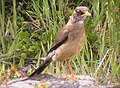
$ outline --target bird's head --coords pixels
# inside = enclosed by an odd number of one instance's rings
[[[85,17],[87,16],[91,16],[90,12],[89,14],[89,9],[88,8],[84,6],[79,6],[81,7],[76,7],[71,17],[73,17],[74,21],[75,22],[84,21]]]

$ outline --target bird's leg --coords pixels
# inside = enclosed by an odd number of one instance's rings
[[[71,76],[72,80],[74,77],[75,79],[74,74],[72,70],[72,68],[70,64],[70,60],[69,59],[65,61],[67,61],[68,68],[70,69]]]
[[[63,64],[64,62],[65,61],[61,61],[60,63],[64,73],[66,77],[67,79],[68,77],[68,76],[65,68]]]

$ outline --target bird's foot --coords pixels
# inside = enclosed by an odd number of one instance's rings
[[[73,74],[71,74],[70,79],[75,79],[75,75]]]
[[[63,80],[74,80],[75,78],[74,74],[70,75],[65,75],[61,77]]]

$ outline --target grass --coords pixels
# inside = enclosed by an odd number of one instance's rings
[[[119,83],[120,81],[120,28],[119,23],[120,25],[120,11],[119,13],[120,5],[119,0],[111,0],[109,3],[108,0],[100,1],[102,0],[92,0],[87,2],[83,1],[74,1],[62,0],[58,2],[57,0],[43,0],[42,2],[39,0],[32,0],[27,2],[23,1],[18,3],[14,0],[12,1],[13,5],[13,6],[10,5],[11,9],[12,8],[11,12],[14,15],[8,14],[9,11],[5,9],[5,3],[9,3],[3,1],[5,0],[1,0],[0,4],[1,8],[0,17],[0,47],[1,51],[0,52],[0,76],[2,81],[4,77],[3,75],[4,75],[10,79],[19,77],[20,73],[17,69],[26,65],[30,64],[31,61],[37,69],[41,61],[40,58],[41,57],[45,56],[47,52],[50,48],[54,40],[56,35],[63,26],[67,21],[69,17],[72,13],[74,7],[82,5],[84,5],[90,8],[90,12],[93,13],[93,17],[89,18],[85,19],[86,39],[85,45],[81,53],[80,53],[71,59],[71,64],[75,72],[75,74],[81,74],[93,76],[95,79],[99,81],[99,83],[105,84],[112,83]],[[58,61],[56,64],[52,64],[43,72],[48,73],[54,73],[55,71],[52,69],[55,68],[56,70],[56,75],[57,75],[61,74],[59,66],[59,65]],[[27,74],[30,74],[32,70],[30,69]],[[23,8],[25,4],[26,8]]]

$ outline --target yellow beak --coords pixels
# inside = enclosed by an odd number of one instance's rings
[[[87,12],[84,12],[86,13],[81,16],[91,16],[91,13]]]

